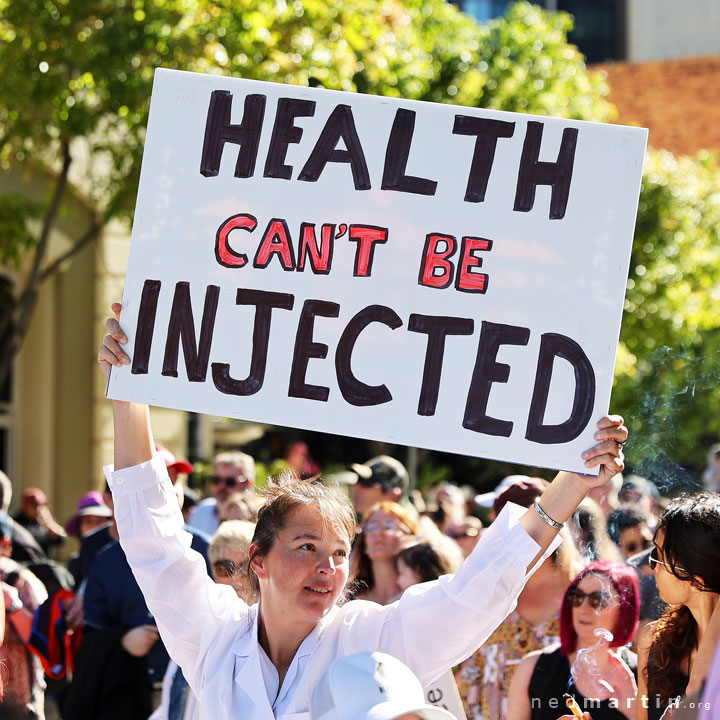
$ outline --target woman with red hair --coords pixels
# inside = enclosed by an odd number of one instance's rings
[[[580,572],[566,590],[560,614],[560,644],[527,655],[518,667],[510,687],[508,717],[514,720],[554,720],[567,712],[563,696],[567,693],[574,697],[581,710],[590,712],[593,720],[622,720],[634,718],[636,689],[634,674],[637,659],[625,646],[631,642],[637,629],[639,613],[639,591],[634,569],[619,563],[593,562]]]

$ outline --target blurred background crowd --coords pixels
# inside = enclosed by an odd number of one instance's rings
[[[634,718],[637,689],[651,700],[647,718],[660,717],[672,699],[687,692],[691,668],[702,636],[720,637],[720,618],[711,619],[720,593],[720,501],[716,475],[720,454],[715,450],[705,476],[707,488],[669,500],[648,479],[635,475],[618,476],[590,493],[561,532],[564,541],[529,580],[515,609],[480,648],[456,670],[455,678],[468,719],[475,720],[558,718],[563,713],[553,701],[570,691],[577,698],[602,698],[601,707],[591,705],[592,718]],[[3,652],[6,703],[26,708],[29,718],[112,718],[192,719],[197,703],[178,668],[170,661],[117,539],[110,492],[89,491],[77,499],[76,513],[59,523],[40,488],[23,490],[17,513],[9,515],[13,484],[0,472],[0,569],[6,612]],[[529,508],[549,485],[543,478],[516,474],[504,477],[493,490],[478,494],[471,486],[442,482],[421,492],[411,487],[408,469],[395,457],[382,455],[323,478],[350,495],[361,525],[351,555],[351,584],[347,596],[388,605],[411,587],[455,572],[507,501]],[[248,552],[263,494],[253,457],[237,450],[217,454],[203,495],[187,485],[194,466],[159,445],[195,548],[203,555],[212,579],[231,586],[250,604],[258,599],[248,580]],[[69,557],[62,550],[71,543],[76,550]]]

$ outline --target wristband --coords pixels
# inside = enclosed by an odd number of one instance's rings
[[[564,525],[563,523],[558,523],[547,514],[539,504],[539,499],[535,499],[534,508],[537,513],[543,521],[556,530],[560,530]]]

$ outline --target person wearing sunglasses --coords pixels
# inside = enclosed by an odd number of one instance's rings
[[[625,562],[630,557],[649,548],[652,543],[652,533],[650,529],[651,519],[645,510],[635,505],[621,505],[618,509],[614,510],[607,519],[607,527],[609,535],[618,548]]]
[[[228,520],[222,522],[218,530],[211,538],[208,550],[212,578],[216,583],[231,587],[240,599],[251,605],[257,598],[248,580],[248,552],[254,530],[254,523],[242,520]],[[199,713],[198,702],[177,664],[171,660],[163,679],[161,701],[160,705],[147,720],[195,720]]]
[[[624,647],[632,641],[638,626],[639,594],[636,573],[623,564],[596,561],[590,564],[577,575],[565,592],[560,614],[560,644],[528,654],[517,668],[510,687],[507,717],[513,720],[556,720],[566,713],[563,694],[570,693],[584,712],[589,712],[593,720],[635,720],[636,683],[634,673],[638,658]]]
[[[211,490],[212,496],[198,503],[190,517],[188,522],[190,526],[211,536],[217,531],[221,523],[220,508],[232,495],[239,492],[244,493],[253,489],[255,482],[255,466],[254,459],[249,455],[238,451],[222,452],[216,456],[214,466],[214,473],[211,479]]]
[[[675,703],[679,697],[699,689],[709,666],[720,629],[720,503],[720,495],[704,492],[675,499],[667,507],[657,528],[649,563],[654,572],[659,594],[668,607],[658,621],[645,626],[638,635],[639,699],[638,720],[659,720],[670,703]]]

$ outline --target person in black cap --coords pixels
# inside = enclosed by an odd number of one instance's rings
[[[360,516],[369,508],[376,503],[385,501],[398,502],[403,498],[407,497],[409,484],[409,475],[404,465],[391,456],[382,455],[371,459],[363,464],[353,464],[351,467],[356,476],[354,484],[353,502],[356,513]]]

